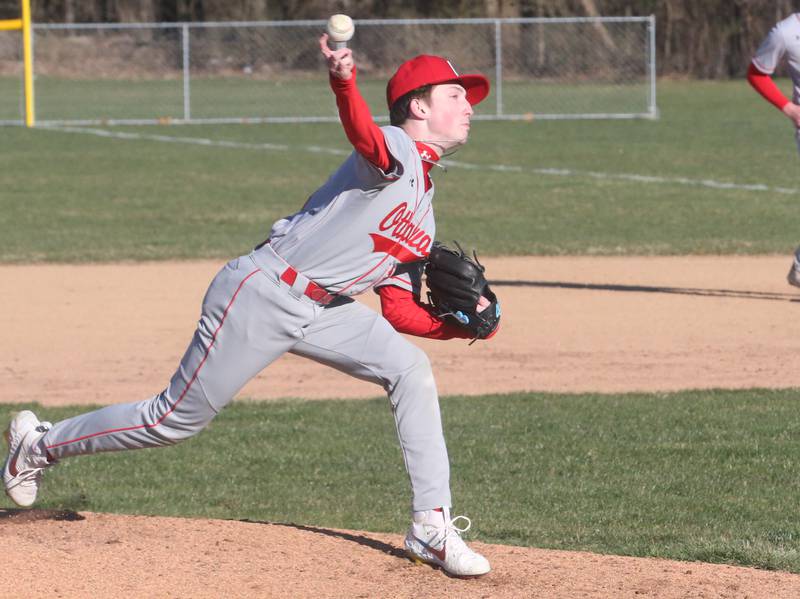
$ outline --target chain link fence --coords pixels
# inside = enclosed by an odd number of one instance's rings
[[[316,41],[324,27],[325,21],[268,22],[34,25],[35,106],[38,124],[132,124],[206,122],[277,122],[336,121],[338,115],[327,82],[327,71]],[[654,17],[603,17],[599,18],[547,19],[367,20],[356,21],[356,34],[351,43],[359,70],[359,87],[378,119],[386,119],[385,83],[402,61],[422,53],[444,55],[462,72],[482,71],[492,82],[492,95],[477,108],[476,119],[656,118],[654,38]],[[19,43],[6,46],[4,34],[0,36],[0,120],[21,123]]]
[[[22,36],[21,31],[0,31],[0,124],[21,124],[24,113],[24,94],[23,77]]]

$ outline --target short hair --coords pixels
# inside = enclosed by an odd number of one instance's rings
[[[390,109],[390,124],[394,126],[399,126],[406,122],[410,115],[410,104],[413,99],[422,99],[429,103],[430,101],[433,84],[428,84],[415,89],[405,94],[396,100]]]

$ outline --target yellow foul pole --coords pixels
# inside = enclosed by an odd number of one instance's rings
[[[33,127],[35,123],[34,100],[32,38],[30,0],[21,0],[22,6],[23,53],[24,59],[24,74],[25,108],[26,108],[25,121],[27,127]]]
[[[30,0],[21,0],[21,10],[22,14],[20,19],[0,20],[0,31],[22,30],[23,34],[24,80],[25,108],[25,125],[32,128],[35,124],[34,105],[32,38]]]

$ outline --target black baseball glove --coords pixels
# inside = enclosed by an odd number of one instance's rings
[[[468,256],[457,242],[454,242],[458,250],[452,249],[438,242],[434,242],[425,265],[426,284],[429,289],[428,298],[434,309],[434,314],[469,331],[475,339],[484,339],[490,336],[499,326],[501,310],[496,295],[492,292],[484,275],[485,269],[479,262],[476,254],[473,250],[474,259]],[[482,295],[490,303],[478,311],[478,303]]]

